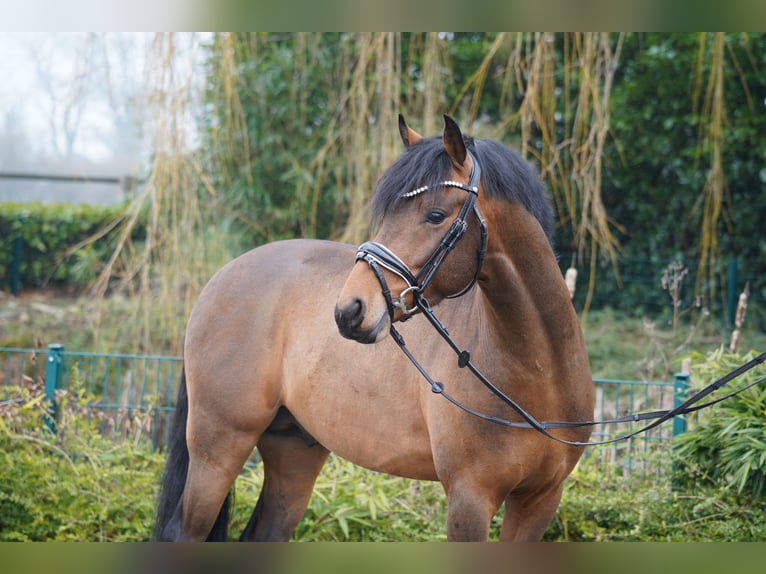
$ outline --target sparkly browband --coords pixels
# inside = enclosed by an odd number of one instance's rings
[[[470,187],[460,182],[451,180],[448,180],[434,185],[424,185],[409,192],[403,193],[401,197],[406,198],[410,198],[434,188],[451,187],[456,187],[464,190],[468,192],[478,194],[478,187],[474,186]]]

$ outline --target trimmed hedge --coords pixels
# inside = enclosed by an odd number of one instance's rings
[[[112,229],[95,241],[81,247],[79,245],[116,223],[124,214],[124,206],[100,206],[81,204],[45,204],[35,202],[31,203],[0,203],[0,289],[10,288],[15,241],[20,237],[22,247],[18,278],[21,287],[43,287],[51,285],[86,286],[97,276],[102,266],[111,256],[117,234]],[[140,223],[135,228],[132,240],[141,241],[145,235],[145,225]]]

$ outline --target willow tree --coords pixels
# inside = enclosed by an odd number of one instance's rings
[[[198,69],[193,65],[200,40],[192,35],[156,34],[149,54],[146,99],[143,103],[144,117],[143,128],[153,153],[146,180],[114,226],[116,239],[112,255],[92,288],[92,293],[97,304],[94,314],[97,346],[110,348],[119,343],[121,351],[166,352],[181,353],[185,319],[202,286],[227,257],[225,237],[213,231],[217,222],[212,206],[217,191],[210,185],[211,177],[204,167],[204,158],[194,144],[196,136],[190,117],[197,113],[201,80]],[[118,309],[113,302],[105,304],[104,295],[108,293],[125,295],[125,308]],[[138,234],[139,223],[145,233]],[[123,315],[115,321],[114,313]]]
[[[764,89],[764,75],[757,53],[763,44],[763,35],[708,33],[693,34],[501,33],[486,35],[485,56],[451,105],[475,121],[490,115],[495,123],[494,137],[516,142],[523,154],[537,163],[553,195],[558,215],[560,247],[572,249],[572,264],[589,266],[586,311],[592,302],[598,260],[611,261],[617,285],[621,285],[618,261],[627,243],[642,247],[628,254],[667,260],[680,256],[698,261],[696,295],[712,304],[721,277],[721,238],[726,239],[728,256],[759,250],[742,239],[748,233],[746,225],[737,233],[736,219],[742,224],[749,216],[734,204],[739,196],[740,207],[761,205],[755,198],[763,171],[757,167],[758,144],[753,138],[763,124],[757,94]],[[734,191],[729,173],[736,173],[741,182]],[[624,45],[629,39],[632,50],[624,61]],[[499,96],[487,97],[489,90],[500,90]],[[634,216],[651,209],[645,219]],[[498,102],[494,111],[487,102]],[[748,133],[753,142],[743,141]]]
[[[93,314],[98,346],[109,349],[119,341],[122,351],[181,352],[185,320],[204,283],[227,259],[259,243],[295,236],[326,237],[358,242],[369,233],[366,204],[378,173],[400,151],[397,122],[403,73],[401,33],[340,34],[217,34],[212,44],[203,48],[197,35],[156,34],[149,56],[143,129],[152,152],[146,180],[119,220],[92,240],[102,240],[108,231],[114,242],[113,253],[92,289],[96,306]],[[420,37],[432,57],[426,60],[425,73],[440,66],[443,51],[435,37]],[[113,303],[105,304],[105,294],[125,294],[125,308],[118,310]],[[432,112],[438,106],[426,89],[418,104]],[[204,67],[188,63],[200,60],[188,51],[206,50]],[[123,312],[119,321],[105,321]]]
[[[284,34],[218,34],[210,53],[208,99],[211,111],[207,123],[206,139],[215,175],[223,191],[222,202],[250,245],[290,236],[326,237],[360,243],[369,233],[368,202],[375,179],[401,150],[397,127],[397,113],[404,112],[425,131],[433,129],[436,115],[447,108],[444,92],[447,47],[443,38],[435,34],[367,33],[344,34],[304,33]]]
[[[664,261],[682,257],[688,266],[694,289],[687,289],[684,306],[697,299],[711,310],[721,309],[727,287],[721,275],[726,272],[726,260],[738,257],[749,280],[766,271],[762,255],[764,247],[759,230],[766,199],[762,191],[764,178],[762,150],[766,144],[766,116],[763,112],[763,99],[766,94],[766,77],[760,55],[766,47],[766,37],[762,34],[707,33],[693,34],[628,34],[612,97],[612,139],[606,153],[605,199],[610,216],[625,224],[629,233],[619,235],[626,255]]]
[[[569,227],[577,256],[573,265],[587,253],[591,269],[586,311],[589,307],[595,284],[595,265],[599,253],[604,253],[614,261],[619,251],[619,243],[612,230],[616,224],[609,220],[602,196],[602,160],[610,126],[610,94],[624,36],[604,33],[570,33],[559,35],[548,33],[498,33],[486,53],[486,57],[464,87],[459,97],[469,99],[469,120],[476,120],[480,111],[484,87],[492,74],[503,77],[499,113],[500,121],[495,129],[496,138],[510,132],[518,133],[521,154],[540,165],[541,174],[552,191],[560,227]]]

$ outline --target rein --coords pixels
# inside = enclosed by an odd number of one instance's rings
[[[371,241],[365,242],[358,248],[356,259],[366,261],[380,283],[391,321],[390,334],[399,347],[429,384],[433,393],[441,395],[451,403],[466,412],[481,419],[510,428],[532,429],[557,442],[578,447],[605,445],[629,439],[658,426],[677,416],[694,412],[718,403],[766,380],[766,376],[759,378],[744,387],[717,399],[701,404],[696,404],[713,392],[766,360],[766,351],[705,387],[673,409],[636,413],[613,419],[598,421],[539,421],[489,380],[472,362],[470,352],[460,348],[450,335],[447,329],[436,316],[424,296],[424,291],[449,254],[466,231],[471,211],[477,216],[481,230],[481,245],[476,272],[469,285],[447,298],[456,298],[468,292],[477,282],[486,251],[487,239],[487,225],[477,206],[481,168],[474,154],[469,150],[472,161],[472,169],[468,185],[453,181],[445,181],[431,186],[425,185],[402,195],[409,198],[434,188],[456,187],[467,192],[468,196],[447,233],[418,273],[414,274],[399,257],[384,245]],[[434,380],[407,347],[403,338],[393,325],[394,308],[400,308],[408,321],[418,309],[456,354],[458,368],[466,368],[488,389],[521,417],[523,421],[513,421],[479,412],[457,400],[446,391],[443,383]],[[653,421],[639,429],[607,440],[589,442],[565,440],[550,433],[554,429],[571,429],[638,421]],[[407,285],[396,300],[392,296],[381,267],[399,276]],[[413,305],[408,307],[406,299],[410,293],[413,298]]]
[[[709,394],[758,365],[766,361],[766,351],[710,384],[673,409],[636,413],[609,420],[572,422],[564,421],[539,421],[485,377],[471,360],[469,351],[461,349],[450,336],[445,326],[438,320],[425,298],[421,297],[417,301],[417,306],[436,330],[448,343],[458,357],[458,367],[467,368],[486,387],[519,415],[524,421],[513,421],[481,413],[462,403],[445,391],[443,383],[434,380],[408,349],[402,336],[392,324],[390,332],[396,343],[430,385],[433,393],[441,395],[454,405],[466,412],[484,420],[512,428],[525,429],[532,429],[555,441],[572,446],[594,446],[610,444],[629,439],[658,426],[676,416],[691,413],[716,404],[766,380],[766,376],[757,379],[744,387],[719,398],[699,405],[695,405]],[[618,423],[646,421],[654,421],[635,431],[602,441],[586,442],[565,440],[550,433],[550,429],[572,429]]]

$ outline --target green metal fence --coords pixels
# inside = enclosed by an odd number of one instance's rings
[[[54,344],[44,350],[0,348],[0,400],[6,399],[10,385],[43,388],[53,414],[47,422],[51,430],[55,430],[57,393],[82,388],[92,399],[88,406],[90,415],[99,419],[102,434],[116,440],[147,441],[154,448],[162,448],[167,444],[171,419],[182,367],[182,357],[78,352],[65,351],[64,346]],[[594,417],[598,420],[612,419],[629,413],[670,408],[684,399],[689,375],[678,375],[675,382],[652,382],[594,379],[596,398]],[[661,425],[628,441],[590,449],[587,456],[597,456],[632,470],[637,455],[667,445],[672,436],[685,431],[685,420],[677,417],[672,424]],[[592,440],[599,440],[630,432],[630,424],[598,426],[594,431]]]
[[[182,361],[181,357],[105,353],[67,352],[62,345],[52,344],[45,350],[9,348],[0,348],[0,400],[7,399],[9,386],[36,387],[44,391],[52,415],[45,421],[50,430],[55,430],[59,392],[83,391],[91,400],[87,404],[88,416],[97,418],[102,435],[115,440],[145,441],[155,448],[161,448],[167,444],[177,388],[180,380]]]
[[[636,413],[658,410],[668,410],[684,401],[687,396],[689,375],[684,373],[678,373],[673,382],[655,381],[630,381],[611,379],[594,379],[595,395],[594,420],[608,420]],[[673,423],[662,424],[627,440],[589,448],[586,452],[586,457],[599,457],[602,461],[620,465],[627,473],[639,468],[648,469],[648,457],[641,456],[668,447],[670,439],[686,430],[686,414],[673,419]],[[595,442],[609,439],[635,431],[647,425],[653,421],[642,421],[633,423],[607,424],[595,428],[592,434],[591,441]]]

